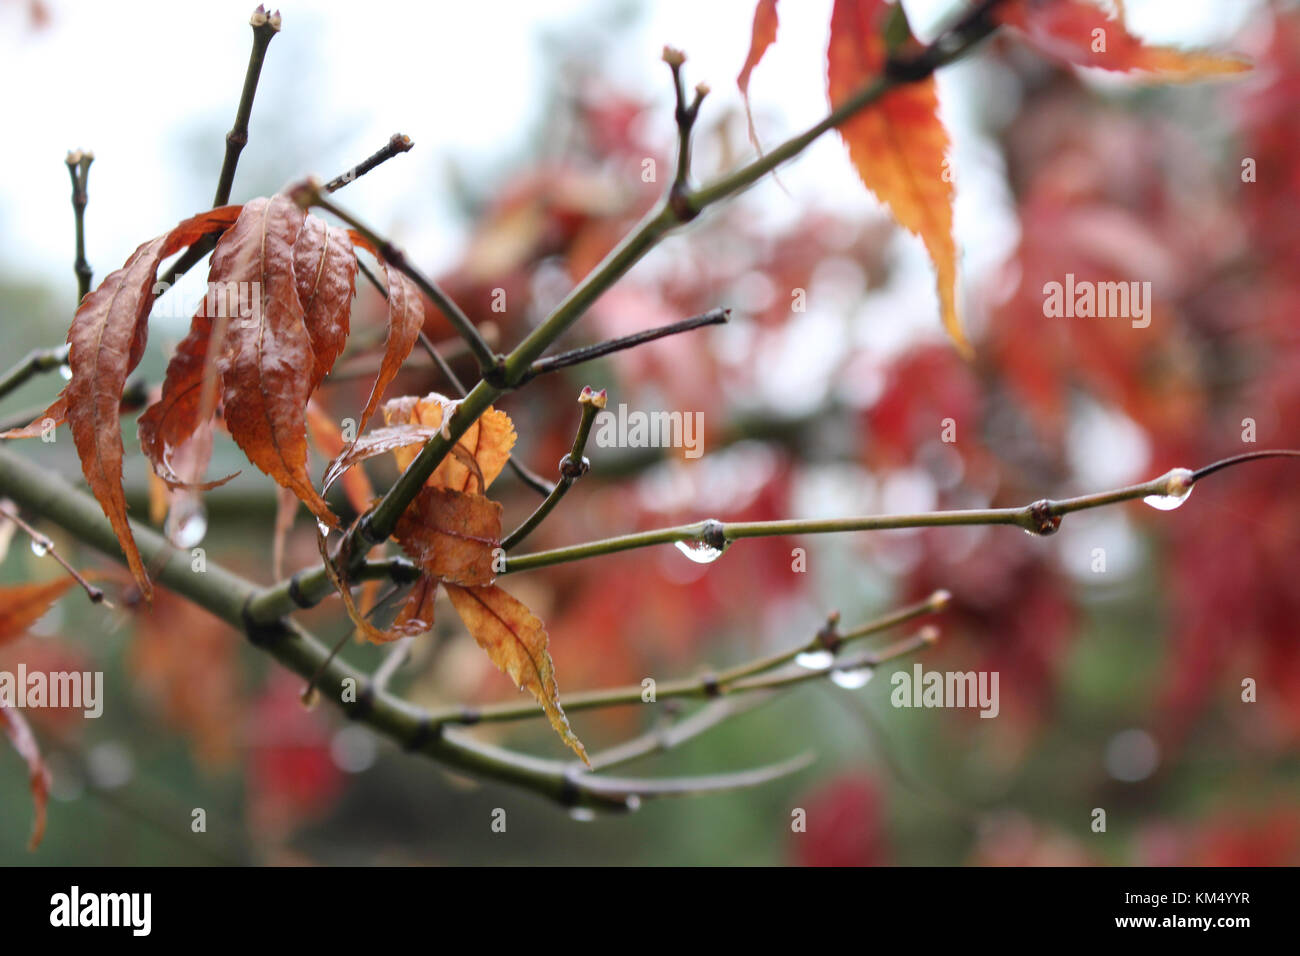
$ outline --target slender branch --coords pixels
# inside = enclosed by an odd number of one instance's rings
[[[272,39],[281,29],[282,21],[279,12],[269,13],[260,4],[250,17],[249,23],[253,31],[253,41],[243,87],[233,127],[226,135],[226,150],[213,202],[214,208],[226,205],[229,201],[239,157],[248,140],[248,125],[260,75],[266,53]]]
[[[30,538],[33,544],[44,553],[52,557],[85,592],[92,603],[102,604],[112,609],[112,604],[106,601],[103,591],[92,584],[58,553],[51,539],[37,530],[21,518],[17,511],[0,501],[0,514],[24,531]]]
[[[1110,491],[1061,500],[1043,499],[1018,508],[997,508],[807,520],[798,519],[724,523],[713,519],[677,526],[655,529],[506,559],[504,573],[522,571],[660,544],[681,542],[707,547],[721,554],[733,541],[744,538],[973,525],[1013,525],[1035,535],[1049,535],[1057,531],[1062,515],[1144,497],[1181,497],[1181,487],[1190,488],[1191,471],[1176,469],[1154,480]]]
[[[665,337],[710,325],[724,324],[730,319],[730,309],[718,308],[665,326],[636,333],[540,359],[531,365],[519,384],[524,384],[537,376],[591,361],[609,354],[628,349]]]
[[[657,683],[654,700],[693,699],[712,699],[734,694],[778,689],[811,680],[820,680],[835,672],[870,669],[897,658],[912,653],[937,640],[937,629],[927,626],[913,635],[885,647],[866,652],[853,657],[837,659],[827,666],[809,669],[802,667],[732,679],[719,674],[706,674],[695,678]],[[435,725],[448,724],[473,725],[486,722],[508,722],[544,716],[544,711],[534,703],[507,702],[478,708],[452,707],[430,712]],[[561,703],[566,713],[645,703],[645,690],[640,684],[573,694],[562,698]]]
[[[0,376],[0,397],[4,397],[25,383],[35,375],[56,369],[67,362],[69,346],[65,344],[52,348],[34,349],[22,361]]]
[[[444,291],[412,265],[403,251],[386,238],[380,235],[353,215],[326,198],[322,188],[316,180],[308,179],[292,188],[289,193],[302,208],[314,206],[329,212],[350,226],[374,248],[378,255],[413,281],[422,292],[430,298],[469,347],[479,364],[481,372],[486,373],[496,368],[497,358],[468,317]]]
[[[331,180],[323,187],[326,192],[332,193],[361,177],[371,170],[397,155],[409,151],[414,145],[409,136],[396,132],[386,144],[373,154],[344,173]]]
[[[584,453],[589,434],[596,414],[606,406],[606,393],[604,389],[596,392],[589,387],[584,387],[578,399],[582,407],[581,418],[570,452],[559,462],[560,478],[546,498],[524,522],[502,540],[501,546],[506,552],[515,547],[544,521],[565,495],[571,486],[589,470],[590,464]]]
[[[675,97],[675,107],[674,116],[678,132],[678,151],[674,179],[668,194],[668,203],[676,208],[680,218],[684,221],[691,218],[689,200],[692,132],[704,98],[710,92],[706,84],[696,85],[694,98],[688,105],[682,70],[686,57],[682,51],[665,45],[662,58],[669,66],[672,73]]]
[[[85,254],[84,215],[88,200],[88,172],[94,157],[91,151],[75,150],[68,152],[65,160],[72,184],[72,193],[71,200],[74,211],[75,229],[75,250],[74,271],[78,281],[78,304],[89,293],[93,274]]]

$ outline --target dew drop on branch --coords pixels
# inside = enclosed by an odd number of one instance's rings
[[[1190,496],[1192,488],[1188,487],[1181,495],[1176,494],[1164,495],[1151,495],[1143,498],[1144,503],[1155,509],[1163,511],[1172,511],[1181,506]]]
[[[729,544],[722,523],[714,519],[709,519],[703,523],[703,529],[697,537],[674,542],[676,548],[695,564],[710,564],[717,560],[724,552]]]
[[[835,656],[828,650],[816,650],[798,653],[794,659],[796,664],[810,670],[825,670],[831,665]]]
[[[45,556],[48,552],[48,548],[43,541],[33,538],[30,545],[33,553],[34,554],[39,557]]]
[[[842,688],[852,690],[860,689],[866,686],[873,674],[873,669],[866,667],[849,669],[836,670],[831,673],[830,678],[833,683]]]
[[[168,515],[164,530],[169,542],[178,549],[185,550],[198,546],[203,540],[208,529],[208,523],[206,509],[202,502],[197,500],[189,500],[172,508]]]

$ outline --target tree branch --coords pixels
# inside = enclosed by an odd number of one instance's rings
[[[332,193],[361,177],[371,170],[397,155],[409,151],[414,145],[409,136],[396,132],[383,147],[351,169],[329,181],[324,187],[325,192]]]

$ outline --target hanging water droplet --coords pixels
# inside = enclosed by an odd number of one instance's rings
[[[322,520],[318,518],[317,523],[318,529],[322,537],[328,537],[331,528]]]
[[[642,801],[639,795],[635,794],[629,794],[624,801],[627,812],[636,812],[642,807]]]
[[[574,807],[569,810],[569,817],[578,822],[591,822],[596,819],[596,815],[595,811],[587,807]]]
[[[693,562],[701,564],[708,564],[717,560],[723,552],[697,541],[676,541],[675,545],[677,549]]]
[[[1168,493],[1147,496],[1143,498],[1144,503],[1153,508],[1163,511],[1171,511],[1181,506],[1190,496],[1193,486],[1193,473],[1186,469],[1174,469],[1164,478]]]
[[[168,539],[175,548],[186,550],[198,546],[205,537],[208,526],[206,508],[200,500],[193,498],[186,498],[177,502],[168,513],[164,530]]]
[[[31,541],[31,549],[34,554],[39,557],[44,556],[48,553],[48,548],[44,541],[34,538]]]
[[[816,650],[799,653],[795,658],[795,664],[810,670],[824,670],[832,664],[834,656],[829,650]]]
[[[66,381],[71,381],[73,374],[69,364],[61,364],[58,369],[60,376]]]
[[[855,690],[866,686],[873,675],[873,669],[866,667],[833,671],[830,676],[831,681],[841,688]]]
[[[714,519],[709,519],[703,523],[703,529],[696,538],[674,542],[677,549],[695,563],[708,564],[718,560],[729,545],[722,523]]]

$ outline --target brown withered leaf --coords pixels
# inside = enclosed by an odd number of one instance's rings
[[[146,345],[148,316],[157,293],[156,280],[160,261],[205,236],[231,226],[240,214],[240,206],[226,206],[192,217],[165,234],[140,245],[122,267],[111,274],[81,301],[68,334],[71,379],[58,399],[33,422],[33,426],[48,418],[68,421],[86,479],[114,529],[130,569],[147,600],[153,593],[129,526],[122,477],[123,448],[120,423],[120,400],[127,377],[139,363]],[[2,437],[31,437],[41,432],[29,426]]]
[[[294,273],[294,251],[306,214],[286,196],[252,200],[217,245],[213,258],[211,280],[250,290],[251,314],[231,319],[216,363],[222,379],[222,401],[227,429],[250,461],[284,488],[289,488],[328,527],[337,527],[338,520],[313,485],[309,476],[305,416],[315,358]]]
[[[0,646],[9,643],[24,635],[29,628],[47,612],[56,600],[63,596],[75,582],[71,577],[60,577],[46,582],[12,585],[0,587]]]
[[[43,838],[46,826],[46,808],[48,803],[50,787],[50,777],[33,734],[20,711],[0,705],[0,722],[11,744],[27,764],[29,775],[29,788],[32,795],[35,813],[32,830],[28,846],[29,850],[35,850]]]
[[[585,748],[573,732],[562,708],[549,649],[549,637],[542,622],[529,608],[496,585],[467,588],[443,583],[453,606],[475,640],[488,654],[493,663],[522,689],[529,690],[543,708],[558,736],[586,763],[590,765]]]
[[[363,432],[379,404],[385,391],[413,349],[424,324],[424,308],[422,294],[408,277],[380,256],[377,250],[359,234],[352,231],[349,235],[354,244],[366,249],[383,263],[386,275],[388,318],[388,332],[380,368],[360,420],[358,432]]]
[[[516,440],[513,423],[507,414],[489,406],[475,423],[470,425],[457,444],[474,460],[482,477],[482,490],[473,469],[453,454],[445,458],[426,482],[428,486],[466,492],[481,492],[495,480],[505,466]],[[383,410],[386,425],[418,425],[438,429],[456,403],[442,395],[431,393],[421,398],[408,396],[392,400],[384,405]],[[418,449],[407,446],[397,446],[394,451],[398,468],[404,470],[418,453]]]
[[[354,295],[357,264],[347,231],[329,225],[317,217],[307,216],[294,248],[294,266],[298,296],[303,306],[306,326],[315,357],[308,394],[314,392],[343,351],[349,332],[351,301]]]
[[[446,489],[425,487],[401,516],[395,530],[395,538],[406,552],[426,573],[453,583],[471,586],[490,584],[495,579],[494,552],[500,545],[502,508],[500,504],[477,494],[467,494]]]

